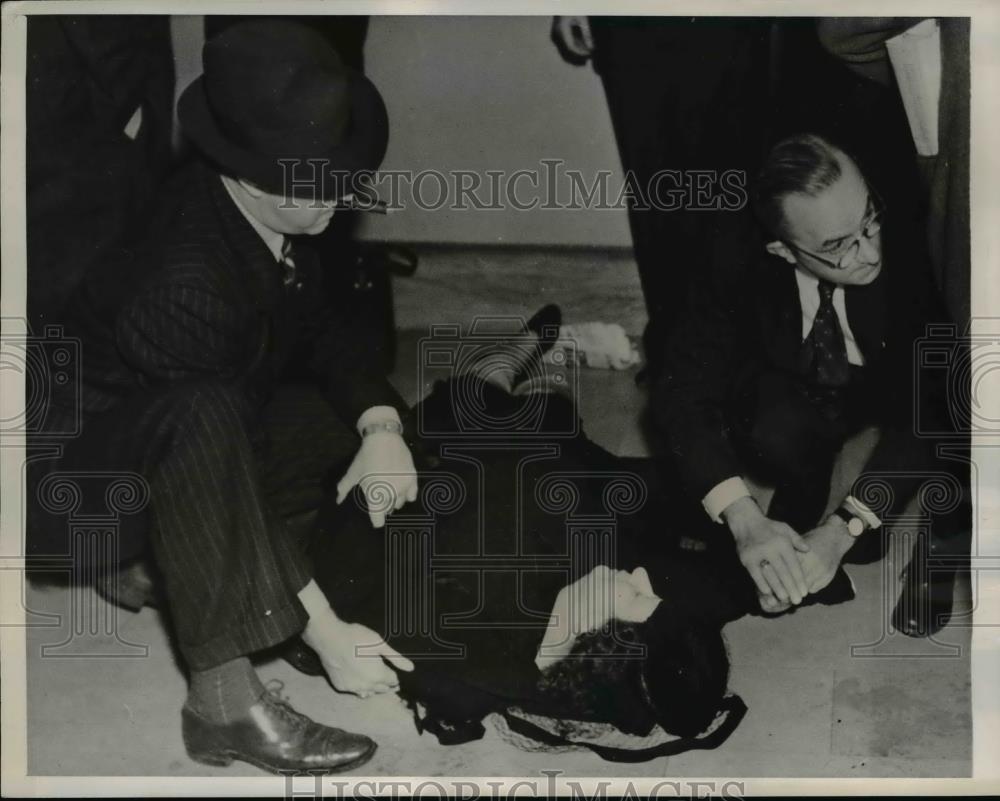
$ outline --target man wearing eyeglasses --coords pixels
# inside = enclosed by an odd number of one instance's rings
[[[838,574],[842,559],[860,538],[877,543],[883,538],[863,535],[881,526],[883,517],[899,513],[919,489],[919,473],[934,470],[928,448],[914,434],[914,343],[930,321],[944,320],[931,291],[926,261],[914,246],[920,235],[904,220],[891,230],[878,196],[849,155],[820,136],[805,134],[779,141],[768,156],[752,190],[757,226],[747,214],[719,215],[715,241],[668,349],[667,363],[655,397],[655,420],[681,478],[712,520],[729,528],[740,560],[756,586],[763,610],[777,613],[822,590],[832,601],[853,597],[848,578]],[[881,504],[849,495],[836,499],[833,513],[826,516],[835,459],[848,438],[870,425],[878,427],[881,436],[863,471],[888,486],[891,502]],[[743,476],[753,476],[776,488],[766,515],[750,495]],[[893,622],[906,633],[929,633],[925,620],[915,620],[912,610],[898,609]],[[939,594],[951,605],[950,585]]]

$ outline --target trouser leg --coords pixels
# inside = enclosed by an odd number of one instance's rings
[[[287,639],[302,628],[307,618],[296,596],[311,578],[311,569],[300,548],[289,537],[282,518],[264,503],[252,440],[256,421],[239,392],[217,383],[207,383],[174,394],[165,407],[161,425],[157,427],[156,448],[144,469],[152,482],[151,546],[162,575],[181,650],[191,669],[201,669],[263,649]]]
[[[288,537],[283,520],[264,503],[255,449],[261,447],[258,415],[236,388],[215,380],[178,385],[161,392],[137,394],[111,411],[86,420],[82,436],[68,442],[63,456],[47,472],[93,478],[131,472],[140,474],[149,485],[149,506],[141,513],[123,515],[118,523],[119,557],[134,556],[149,548],[164,580],[164,587],[180,650],[191,669],[203,669],[274,645],[300,631],[306,616],[296,595],[311,578],[311,569],[300,547]],[[32,555],[70,553],[67,539],[70,528],[65,516],[41,509],[29,523]],[[92,487],[79,480],[87,495],[102,495],[100,482]]]
[[[766,62],[766,28],[716,20],[691,21],[662,18],[657,20],[605,22],[594,26],[596,68],[602,79],[623,167],[636,181],[643,202],[629,204],[629,220],[633,246],[649,319],[644,338],[647,366],[655,375],[677,313],[685,301],[690,277],[703,256],[711,213],[688,189],[689,180],[708,180],[710,193],[718,192],[711,174],[698,179],[694,172],[753,171],[762,149],[762,103]]]
[[[741,447],[747,456],[750,472],[776,487],[768,511],[769,517],[785,522],[799,533],[804,533],[818,525],[829,497],[834,462],[851,429],[841,410],[822,405],[810,398],[796,381],[778,374],[766,374],[760,378],[749,401],[751,414],[741,427]]]

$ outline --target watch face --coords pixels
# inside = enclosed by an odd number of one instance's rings
[[[848,529],[850,534],[855,537],[860,536],[864,530],[864,522],[860,519],[854,516],[848,523]]]

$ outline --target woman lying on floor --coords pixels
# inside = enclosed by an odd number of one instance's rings
[[[582,431],[572,398],[551,388],[567,385],[541,368],[539,339],[528,337],[474,348],[458,361],[471,366],[462,374],[436,384],[431,394],[415,407],[406,429],[414,433],[421,487],[420,499],[390,516],[384,531],[372,531],[365,502],[328,503],[319,514],[313,553],[317,581],[339,616],[366,628],[372,644],[381,637],[413,663],[413,671],[395,670],[370,652],[324,668],[360,695],[396,688],[425,712],[418,724],[435,732],[442,742],[462,742],[482,735],[481,721],[488,713],[515,710],[568,722],[556,735],[564,738],[577,721],[612,725],[625,734],[645,738],[656,730],[687,739],[709,729],[723,709],[735,710],[727,730],[738,722],[742,705],[727,696],[728,658],[720,631],[725,623],[760,609],[753,583],[733,553],[695,552],[678,547],[672,505],[647,460],[617,458],[590,441]]]

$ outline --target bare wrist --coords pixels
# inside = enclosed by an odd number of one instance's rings
[[[846,522],[838,516],[834,514],[829,516],[826,521],[826,527],[831,533],[833,542],[841,556],[847,553],[855,543],[855,538],[851,535]]]
[[[733,534],[738,536],[743,532],[753,523],[759,520],[764,516],[762,511],[754,499],[748,496],[744,496],[734,501],[722,511],[722,515]]]

